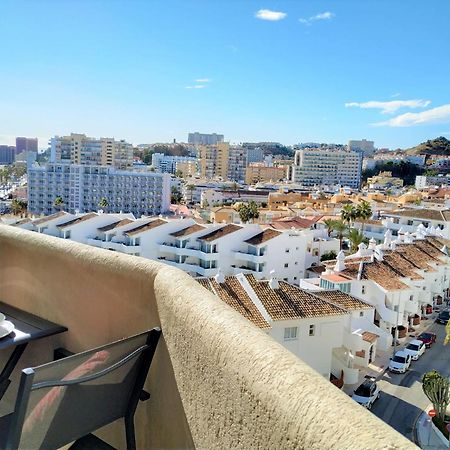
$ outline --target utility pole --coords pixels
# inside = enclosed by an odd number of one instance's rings
[[[395,355],[396,351],[397,342],[398,332],[399,313],[400,302],[400,298],[398,301],[397,308],[397,315],[395,331],[394,336],[394,343],[393,356]]]

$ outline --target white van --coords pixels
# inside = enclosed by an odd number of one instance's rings
[[[389,370],[392,372],[401,373],[405,373],[408,369],[411,363],[411,355],[401,350],[402,351],[397,351],[394,356],[390,358],[389,366]]]

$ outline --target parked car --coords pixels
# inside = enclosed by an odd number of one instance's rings
[[[380,389],[377,384],[375,378],[366,376],[365,380],[354,392],[352,396],[354,400],[365,408],[370,409],[375,401],[380,397],[381,393]]]
[[[423,332],[425,333],[421,333],[417,338],[417,340],[420,340],[425,343],[426,348],[430,348],[433,343],[435,343],[436,339],[436,334],[429,332]]]
[[[408,370],[411,363],[412,356],[404,351],[401,350],[396,352],[394,356],[390,358],[389,367],[389,371],[399,373],[404,373]]]
[[[437,318],[436,319],[436,323],[448,324],[447,323],[450,318],[450,312],[449,310],[445,310],[441,312],[440,312]]]
[[[420,340],[413,340],[405,347],[404,352],[408,354],[412,357],[412,360],[418,360],[421,355],[425,352],[426,347],[424,342]]]

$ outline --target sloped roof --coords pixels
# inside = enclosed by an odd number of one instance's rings
[[[126,218],[112,223],[108,225],[98,228],[99,231],[104,232],[110,231],[114,229],[133,222],[133,220],[128,218]]]
[[[384,214],[384,215],[389,216],[393,215],[396,216],[408,217],[420,219],[442,221],[450,221],[450,209],[444,210],[422,209],[415,209],[411,208],[411,209],[398,210],[394,211]]]
[[[150,230],[165,224],[168,222],[162,219],[156,219],[149,222],[139,225],[134,228],[128,230],[124,233],[128,236],[131,236],[137,234]]]
[[[36,225],[40,225],[42,224],[69,214],[64,211],[60,211],[58,212],[35,220],[32,222]]]
[[[67,222],[60,224],[56,226],[61,229],[64,228],[78,224],[91,219],[98,216],[98,214],[96,213],[89,213],[82,216],[77,217]]]
[[[375,342],[379,337],[377,334],[366,331],[362,333],[362,337],[364,341],[371,343]]]
[[[313,294],[338,306],[347,310],[352,310],[371,309],[375,307],[353,296],[338,290],[326,290],[324,291],[314,291]]]
[[[224,283],[219,283],[213,278],[196,278],[196,280],[204,287],[216,295],[223,301],[234,309],[247,319],[260,328],[265,329],[271,328],[270,324],[265,319],[239,282],[236,277],[230,276],[232,277],[226,277]]]
[[[205,235],[198,237],[199,240],[202,240],[207,242],[211,242],[216,240],[236,231],[240,230],[242,227],[233,224],[229,224],[217,229]]]
[[[252,245],[259,245],[268,241],[278,236],[282,233],[273,229],[268,228],[250,238],[244,241],[244,242],[249,244]]]
[[[253,275],[245,275],[251,286],[266,310],[273,320],[283,320],[342,315],[348,313],[343,309],[328,302],[306,291],[282,281],[278,283],[279,287],[275,289],[270,288],[268,281],[257,281]]]
[[[177,237],[182,237],[187,236],[194,233],[198,231],[204,230],[206,227],[203,226],[198,224],[195,224],[188,227],[170,234],[170,235],[179,238]]]

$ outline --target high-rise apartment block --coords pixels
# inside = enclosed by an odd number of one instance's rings
[[[373,155],[375,151],[374,142],[375,141],[369,141],[364,139],[362,140],[349,140],[348,143],[348,149],[352,151],[359,151],[363,153],[363,156],[369,156]]]
[[[36,138],[16,137],[16,154],[19,154],[23,152],[29,151],[34,152],[38,152],[38,139]]]
[[[35,214],[51,214],[57,211],[54,204],[56,198],[61,197],[63,201],[62,209],[72,213],[78,212],[89,212],[99,210],[102,198],[107,199],[107,212],[132,212],[135,216],[148,215],[156,215],[168,211],[170,206],[170,175],[143,171],[119,170],[113,167],[60,163],[50,163],[44,166],[33,166],[28,169],[28,211]]]
[[[224,141],[224,135],[217,134],[215,133],[209,134],[205,134],[197,132],[193,132],[195,133],[189,133],[188,136],[188,142],[189,144],[200,145],[214,145],[216,144]]]
[[[56,136],[51,139],[51,162],[68,162],[73,164],[86,165],[97,165],[112,166],[122,169],[132,166],[133,162],[133,148],[131,144],[123,140],[117,141],[112,138],[92,138],[85,135],[72,133],[70,136]]]
[[[197,163],[197,158],[193,157],[183,156],[178,156],[166,155],[163,153],[154,153],[152,156],[152,165],[156,172],[166,173],[170,173],[175,174],[178,168],[178,165],[184,163]]]
[[[247,149],[247,162],[248,164],[253,163],[263,162],[264,160],[264,151],[262,147],[253,147],[249,148],[245,148]]]
[[[215,178],[220,178],[224,180],[230,180],[240,182],[245,181],[245,173],[247,165],[247,149],[239,146],[231,146],[226,142],[221,142],[215,145],[201,146],[198,147],[198,154],[200,169],[200,176],[210,179]]]
[[[16,150],[17,149],[13,146],[4,145],[0,145],[0,164],[5,165],[9,164],[13,164],[15,160]]]
[[[362,167],[362,153],[358,151],[352,151],[339,148],[306,148],[295,151],[294,163],[291,174],[291,180],[306,187],[320,186],[321,185],[334,186],[339,185],[354,188],[359,188],[360,186]]]

